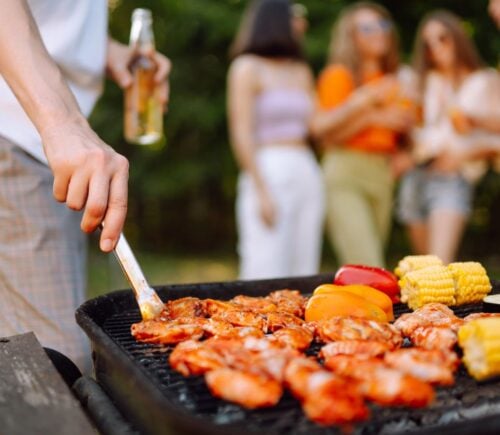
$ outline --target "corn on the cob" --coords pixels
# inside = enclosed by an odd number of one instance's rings
[[[456,305],[460,305],[468,303],[480,302],[491,291],[492,287],[485,269],[479,262],[457,262],[448,264],[448,268],[451,272],[454,280],[455,288],[455,295]]]
[[[417,270],[407,273],[400,282],[401,292],[401,301],[407,303],[410,308],[415,309],[419,308],[428,303],[434,302],[452,305],[455,303],[454,293],[455,293],[454,283],[451,271],[445,266],[432,266]]]
[[[402,259],[398,264],[397,268],[395,269],[395,273],[399,278],[403,278],[407,273],[427,267],[432,266],[438,266],[443,265],[442,260],[438,257],[434,255],[415,255],[413,256],[407,256]]]
[[[458,333],[458,337],[459,343],[464,352],[463,361],[469,373],[477,380],[483,380],[491,377],[500,375],[500,318],[482,318],[467,323],[461,327]]]

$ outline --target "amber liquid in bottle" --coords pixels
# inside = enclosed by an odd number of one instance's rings
[[[131,143],[141,145],[148,145],[159,144],[163,136],[163,110],[157,94],[154,79],[157,68],[151,57],[154,52],[154,43],[151,26],[151,15],[143,12],[145,10],[138,10],[143,13],[134,12],[131,36],[131,45],[135,53],[128,66],[133,78],[132,84],[125,92],[125,109],[124,118],[125,122],[124,129],[126,140]]]

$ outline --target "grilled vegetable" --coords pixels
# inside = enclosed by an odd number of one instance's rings
[[[444,264],[438,256],[432,255],[416,255],[414,256],[407,256],[402,259],[395,270],[395,274],[400,278],[404,278],[406,274],[417,270],[431,266],[439,266]]]
[[[306,305],[305,318],[306,322],[327,320],[333,317],[340,316],[352,316],[376,320],[380,322],[387,322],[388,318],[384,311],[378,306],[357,295],[347,292],[338,291],[327,294],[318,294],[311,297]]]
[[[390,297],[393,302],[399,302],[399,287],[397,277],[387,270],[380,268],[361,265],[345,265],[338,270],[334,279],[334,284],[339,285],[347,285],[358,284],[372,287],[385,293]]]
[[[479,319],[469,322],[460,328],[458,335],[459,343],[464,352],[463,361],[469,373],[477,380],[483,380],[491,377],[500,375],[500,318],[493,317]]]
[[[340,285],[324,284],[315,289],[314,295],[321,294],[331,294],[337,292],[348,292],[357,295],[378,306],[385,312],[389,321],[394,320],[393,309],[393,305],[389,296],[383,292],[369,286],[363,285]]]
[[[479,302],[491,291],[492,287],[490,281],[484,268],[479,262],[456,262],[448,265],[448,269],[451,271],[455,285],[455,303],[458,305],[469,303]]]
[[[435,302],[441,303],[447,305],[454,305],[455,301],[454,292],[455,294],[454,280],[451,272],[446,266],[432,266],[407,273],[400,282],[401,286],[401,298],[402,302],[406,302],[410,308],[415,309],[419,308],[428,303]]]

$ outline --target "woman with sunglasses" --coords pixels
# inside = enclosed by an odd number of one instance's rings
[[[314,110],[314,83],[312,73],[304,60],[300,40],[305,28],[305,8],[295,7],[293,11],[288,0],[254,0],[247,11],[233,47],[233,58],[228,79],[228,113],[232,147],[241,171],[238,186],[236,209],[239,236],[240,278],[252,279],[314,274],[319,267],[324,208],[323,188],[320,168],[307,142],[309,122]]]
[[[419,78],[419,87],[422,97],[422,125],[414,130],[414,155],[418,166],[404,177],[399,196],[399,216],[407,226],[414,251],[419,254],[435,254],[447,263],[454,261],[470,211],[473,193],[473,183],[479,180],[485,170],[485,162],[481,154],[485,146],[491,147],[494,143],[500,144],[500,134],[488,128],[487,123],[500,124],[500,81],[498,73],[492,69],[484,68],[474,44],[466,33],[459,17],[447,11],[436,11],[429,14],[423,21],[418,31],[415,44],[414,65]],[[462,158],[457,156],[473,156],[475,152],[478,159]]]
[[[361,1],[345,9],[334,26],[331,43],[330,64],[322,73],[318,82],[318,95],[320,110],[313,120],[313,132],[320,141],[324,151],[323,168],[326,180],[328,210],[328,228],[334,248],[341,263],[358,263],[379,266],[384,266],[384,245],[390,229],[394,179],[396,174],[406,169],[409,161],[408,156],[398,152],[398,145],[413,123],[414,115],[409,95],[405,95],[405,82],[408,75],[401,71],[399,67],[397,36],[389,12],[377,4]]]

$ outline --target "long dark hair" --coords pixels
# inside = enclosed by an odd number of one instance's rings
[[[430,70],[434,69],[434,64],[430,56],[423,37],[423,32],[428,23],[435,21],[439,23],[444,27],[451,38],[455,48],[456,66],[466,68],[470,71],[475,71],[483,66],[483,62],[473,42],[466,32],[461,19],[457,15],[445,10],[437,10],[428,14],[422,21],[418,29],[415,44],[413,60],[413,65],[416,72],[420,78],[420,87],[423,87],[425,79]]]
[[[243,54],[254,54],[260,56],[274,58],[288,58],[302,60],[304,59],[302,48],[300,43],[293,33],[291,22],[292,18],[291,6],[288,0],[253,0],[244,15],[239,30],[230,50],[230,54],[232,58],[236,57]]]

